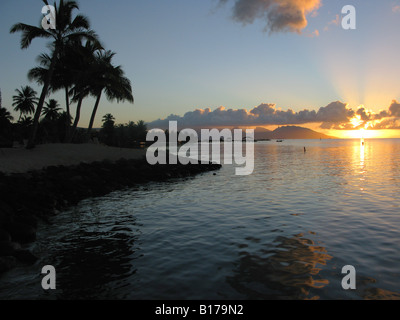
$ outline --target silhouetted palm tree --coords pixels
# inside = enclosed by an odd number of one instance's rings
[[[88,19],[82,15],[78,15],[73,19],[72,14],[75,9],[79,9],[77,2],[73,1],[66,1],[60,0],[58,7],[55,2],[54,6],[56,10],[56,29],[51,29],[45,30],[40,26],[38,27],[21,23],[15,24],[10,31],[11,33],[22,32],[21,43],[20,45],[23,50],[29,47],[33,39],[38,38],[52,39],[52,46],[51,61],[46,78],[35,114],[32,133],[28,142],[27,148],[33,148],[35,144],[35,140],[39,121],[44,103],[52,78],[57,61],[61,57],[66,43],[71,40],[77,40],[86,39],[94,41],[98,41],[95,33],[90,29],[90,25]],[[47,6],[49,1],[42,0]]]
[[[19,118],[18,124],[25,128],[26,128],[30,127],[33,123],[33,118],[28,116],[23,116],[20,120]]]
[[[128,101],[134,104],[134,98],[132,94],[132,89],[130,81],[125,77],[121,66],[112,66],[112,58],[114,57],[115,53],[111,51],[98,51],[95,56],[95,60],[92,66],[92,72],[89,72],[92,80],[90,88],[91,94],[97,98],[92,113],[88,129],[88,134],[92,130],[96,114],[103,91],[109,101],[117,100],[117,103],[121,101]]]
[[[70,126],[72,121],[71,115],[70,117],[67,113],[68,112],[62,112],[59,116],[57,120],[60,124],[65,124],[66,122],[68,126]]]
[[[66,113],[68,112],[62,112],[59,116],[56,122],[57,123],[57,127],[59,140],[61,142],[66,142],[67,140],[68,131],[65,130],[66,126],[68,129],[71,125],[72,120],[71,116]]]
[[[104,115],[102,119],[102,120],[104,124],[107,123],[113,123],[113,124],[115,123],[115,119],[113,115],[109,113],[105,115]]]
[[[58,101],[54,100],[55,99],[50,99],[49,101],[43,109],[42,115],[43,114],[45,119],[52,121],[57,120],[60,115],[59,111],[61,111],[61,109],[59,106]]]
[[[70,116],[70,89],[73,85],[75,75],[73,71],[75,66],[76,52],[75,43],[68,42],[64,45],[64,49],[56,63],[49,88],[49,91],[54,92],[63,89],[65,93],[66,111],[68,116]],[[42,86],[46,81],[51,63],[51,57],[47,54],[41,54],[38,58],[39,66],[31,69],[28,73],[28,77],[30,81],[35,81]]]
[[[147,129],[147,127],[144,121],[143,120],[139,120],[137,123],[138,130],[141,131],[146,131]]]
[[[9,111],[7,109],[2,107],[2,99],[1,90],[0,93],[0,126],[1,124],[10,123],[13,119],[13,118]]]
[[[13,143],[13,138],[12,125],[11,120],[12,122],[13,118],[10,113],[6,108],[1,107],[1,102],[0,104],[0,148],[4,148],[5,147],[9,148],[12,147]]]
[[[11,120],[12,122],[13,118],[10,113],[7,109],[2,107],[2,101],[1,90],[0,92],[0,147],[12,147],[13,143],[12,142],[13,137],[12,132],[12,125]]]
[[[29,116],[23,116],[17,123],[18,133],[19,131],[19,137],[20,143],[23,143],[23,140],[29,138],[29,133],[32,127],[33,123],[33,118]]]
[[[102,119],[103,123],[102,128],[100,131],[100,140],[101,142],[111,146],[111,145],[115,145],[115,119],[113,115],[109,113],[105,115],[104,115]]]
[[[146,141],[147,130],[147,126],[145,122],[143,120],[139,120],[137,123],[138,135],[138,139],[143,142],[144,141]]]
[[[68,142],[71,142],[73,138],[77,128],[80,118],[81,109],[83,101],[91,92],[92,84],[94,82],[93,77],[93,70],[95,67],[96,60],[95,59],[95,53],[103,48],[96,42],[87,41],[85,45],[86,46],[78,45],[75,46],[74,71],[74,86],[70,92],[73,96],[72,102],[77,102],[76,113],[69,137]]]
[[[33,90],[30,86],[24,86],[26,87],[21,87],[21,90],[17,89],[16,88],[17,95],[13,96],[13,104],[14,109],[16,112],[20,112],[20,116],[19,119],[21,119],[22,115],[34,114],[35,110],[35,105],[37,104],[38,100],[36,96],[37,92]]]
[[[0,125],[5,125],[3,124],[8,123],[12,121],[13,119],[12,115],[10,113],[6,108],[0,107]]]

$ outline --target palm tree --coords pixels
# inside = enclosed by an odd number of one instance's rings
[[[138,139],[143,142],[144,141],[146,140],[147,131],[147,127],[146,123],[142,120],[139,120],[137,123]]]
[[[10,122],[14,119],[13,118],[10,113],[6,108],[1,107],[1,102],[0,105],[0,148],[4,148],[5,147],[9,148],[12,147],[13,143],[12,123]]]
[[[145,131],[147,130],[147,126],[145,122],[146,121],[140,120],[137,122],[137,126],[140,131]]]
[[[43,114],[45,119],[51,121],[57,120],[60,115],[59,111],[62,109],[60,108],[57,100],[51,99],[49,101],[43,109],[42,115]]]
[[[107,145],[114,145],[115,143],[115,119],[113,115],[109,113],[105,115],[104,115],[102,119],[103,123],[102,128],[100,131],[100,136],[101,142],[106,144]]]
[[[33,124],[33,120],[32,117],[28,116],[24,116],[17,121],[19,122],[17,122],[20,134],[20,142],[23,143],[23,140],[29,138],[29,133],[31,129]]]
[[[2,107],[2,103],[1,90],[0,92],[0,147],[12,147],[12,125],[11,120],[12,122],[13,118],[10,113],[7,109]]]
[[[117,100],[117,103],[126,100],[134,104],[134,98],[132,94],[132,89],[130,81],[125,77],[121,66],[116,67],[112,65],[111,61],[115,54],[113,51],[98,51],[96,54],[92,70],[91,77],[92,81],[90,90],[92,95],[97,98],[92,113],[88,129],[88,135],[92,129],[96,114],[103,91],[109,101]]]
[[[111,124],[114,125],[115,123],[115,118],[112,114],[108,113],[109,114],[104,115],[102,119],[103,125],[103,126],[107,124]]]
[[[21,90],[17,89],[16,88],[17,95],[13,96],[13,105],[15,111],[20,112],[20,116],[19,119],[21,119],[22,115],[27,114],[33,114],[35,111],[35,105],[37,104],[38,100],[36,96],[37,92],[33,90],[30,86],[24,86],[26,87],[21,87]]]
[[[33,123],[33,121],[32,117],[24,116],[20,119],[19,118],[18,124],[25,128],[26,128],[30,127]]]
[[[2,127],[6,124],[10,123],[13,119],[12,115],[10,113],[7,109],[0,106],[0,126]]]
[[[87,78],[86,71],[89,68],[88,63],[83,63],[88,58],[84,56],[93,56],[95,50],[102,48],[99,43],[90,44],[93,48],[89,50],[88,47],[90,47],[89,42],[83,48],[81,41],[70,40],[64,45],[64,49],[54,68],[53,76],[49,88],[53,92],[63,89],[65,91],[66,107],[66,119],[71,119],[70,104],[70,96],[74,94],[74,90],[69,90],[75,85],[82,82],[82,78]],[[30,70],[27,77],[32,81],[34,80],[42,86],[46,80],[51,62],[51,57],[46,54],[42,54],[37,58],[40,65]],[[68,140],[72,140],[73,134],[76,128],[70,129],[71,121],[65,121],[65,136]],[[79,120],[82,101],[79,101],[79,98],[75,96],[72,102],[78,102],[77,115],[76,119]]]
[[[85,46],[81,45],[76,45],[75,49],[74,68],[74,86],[70,92],[73,96],[72,101],[77,103],[76,113],[72,127],[69,136],[68,141],[71,142],[73,138],[77,128],[80,118],[81,109],[84,98],[86,98],[90,94],[94,76],[93,75],[93,71],[96,67],[95,53],[103,48],[95,42],[87,41]]]
[[[0,123],[2,124],[6,122],[10,122],[14,119],[13,118],[11,114],[7,109],[2,107],[2,99],[1,90],[0,92]]]
[[[60,0],[58,7],[56,3],[53,4],[56,10],[57,24],[56,29],[51,29],[45,30],[41,27],[34,26],[21,23],[17,23],[10,29],[10,33],[22,32],[21,43],[20,42],[21,49],[25,49],[29,47],[34,38],[39,38],[52,39],[52,45],[51,62],[49,66],[47,76],[45,80],[36,111],[34,117],[33,129],[26,148],[34,148],[39,120],[47,93],[51,82],[56,64],[62,55],[66,43],[71,40],[79,40],[86,39],[97,42],[97,36],[90,28],[89,20],[84,15],[77,15],[72,20],[72,15],[74,10],[79,8],[76,1],[68,1]],[[42,0],[47,6],[48,0]]]
[[[65,93],[66,111],[68,116],[70,116],[70,89],[73,85],[75,75],[74,71],[76,56],[76,44],[74,43],[67,42],[62,53],[60,53],[60,58],[58,59],[54,69],[52,79],[49,87],[49,91],[54,92],[63,89]],[[35,81],[42,86],[45,83],[51,63],[51,57],[47,54],[41,54],[38,58],[39,66],[31,69],[28,73],[28,79],[31,81]]]

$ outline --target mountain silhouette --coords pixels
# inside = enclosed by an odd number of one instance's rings
[[[268,130],[264,128],[255,128],[255,140],[266,139],[335,139],[335,137],[329,136],[315,131],[307,128],[296,126],[283,126],[279,127],[273,131]]]

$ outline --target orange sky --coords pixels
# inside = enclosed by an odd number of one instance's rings
[[[400,138],[400,130],[396,129],[367,130],[325,130],[320,128],[320,124],[308,124],[304,125],[297,125],[306,128],[334,137],[342,139],[346,139],[363,138],[367,139],[380,138]],[[265,126],[266,129],[273,130],[279,126]]]

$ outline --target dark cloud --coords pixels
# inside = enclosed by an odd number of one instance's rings
[[[375,130],[390,129],[400,129],[400,119],[396,118],[388,118],[376,124],[371,128]]]
[[[368,112],[364,107],[362,107],[357,110],[356,114],[359,115],[361,120],[364,121],[368,121],[372,120],[373,116],[372,113]]]
[[[393,99],[391,106],[389,108],[389,112],[391,116],[396,117],[400,117],[400,105],[398,101],[394,100]]]
[[[337,101],[331,103],[325,107],[320,108],[318,112],[316,121],[314,122],[338,123],[343,123],[348,122],[353,116],[354,118],[354,111],[351,109],[347,108],[347,104]]]
[[[300,33],[308,24],[307,18],[307,14],[311,13],[319,8],[321,4],[321,0],[234,0],[233,13],[234,19],[245,24],[252,23],[257,19],[261,19],[266,20],[266,24],[265,29],[272,32],[287,31]],[[226,3],[230,0],[220,0],[220,3]]]
[[[364,106],[359,107],[356,111],[350,108],[347,104],[340,101],[333,102],[324,107],[319,108],[318,111],[305,109],[297,112],[290,109],[285,110],[277,109],[275,104],[267,103],[260,104],[249,111],[245,109],[228,109],[220,107],[213,111],[209,108],[205,109],[199,109],[188,112],[182,116],[175,115],[171,115],[165,119],[159,119],[148,124],[148,128],[159,128],[163,129],[168,128],[169,121],[178,121],[179,128],[200,128],[246,126],[281,125],[301,125],[309,123],[321,123],[320,127],[323,129],[346,130],[354,130],[368,127],[371,129],[400,129],[400,103],[394,99],[387,110],[383,110],[377,113],[367,110]],[[355,118],[359,120],[355,122],[350,120]]]
[[[317,111],[305,109],[296,113],[290,109],[285,111],[276,108],[276,104],[262,104],[249,111],[242,109],[234,110],[220,107],[212,112],[210,108],[204,109],[198,109],[194,111],[188,112],[183,116],[171,115],[165,119],[159,119],[148,124],[148,128],[167,128],[170,121],[178,121],[179,127],[212,127],[235,126],[270,125],[302,124],[323,122],[332,126],[348,121],[354,115],[354,111],[348,109],[346,104],[338,101],[332,103],[325,107],[321,108]]]
[[[373,120],[380,120],[385,118],[390,117],[389,112],[385,110],[381,111],[377,114],[373,114]]]

